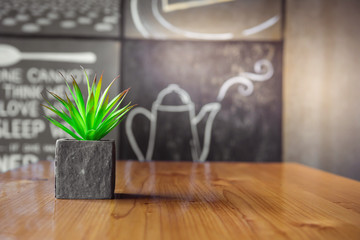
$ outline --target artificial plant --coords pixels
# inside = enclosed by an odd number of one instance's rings
[[[49,106],[41,105],[53,112],[67,123],[69,124],[73,131],[66,127],[58,121],[49,116],[45,116],[51,123],[60,128],[77,140],[99,140],[103,138],[123,120],[127,112],[134,106],[129,103],[125,107],[120,107],[120,105],[127,94],[129,89],[123,91],[109,102],[109,96],[108,91],[112,85],[119,76],[114,79],[101,94],[101,91],[103,75],[101,75],[97,83],[96,74],[91,86],[88,76],[84,68],[82,68],[86,77],[88,93],[86,101],[84,101],[84,97],[74,77],[72,76],[72,80],[73,90],[69,85],[65,77],[60,73],[64,79],[73,100],[72,102],[67,93],[65,93],[66,99],[61,98],[60,96],[52,92],[48,91],[51,96],[55,98],[65,109],[58,109],[44,97]]]

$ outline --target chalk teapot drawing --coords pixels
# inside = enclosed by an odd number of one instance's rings
[[[220,103],[216,102],[206,104],[201,109],[199,113],[195,116],[195,106],[187,92],[175,84],[171,84],[161,91],[159,93],[156,100],[152,105],[151,111],[141,107],[134,108],[128,116],[126,122],[126,132],[131,146],[137,157],[140,161],[151,160],[153,156],[154,150],[155,140],[157,132],[157,127],[158,115],[160,112],[179,113],[188,114],[190,123],[189,123],[191,134],[191,140],[189,144],[192,160],[201,162],[205,161],[208,155],[210,147],[212,126],[214,119],[221,107]],[[140,113],[150,120],[150,131],[148,144],[145,156],[140,149],[133,133],[132,126],[133,118]],[[205,126],[203,145],[201,149],[197,126],[200,121],[204,118],[207,113],[209,113]],[[165,97],[170,94],[176,94],[181,101],[181,105],[165,105],[163,101]]]
[[[155,141],[157,133],[157,126],[159,114],[166,112],[172,114],[178,113],[187,114],[190,122],[186,125],[190,126],[190,141],[181,141],[189,145],[192,160],[201,162],[205,161],[209,153],[210,147],[212,127],[214,119],[220,110],[222,101],[231,87],[238,85],[238,93],[244,96],[250,96],[254,90],[254,82],[263,82],[268,80],[274,76],[274,69],[272,63],[267,59],[262,59],[255,62],[254,67],[254,73],[250,72],[242,72],[237,75],[226,80],[220,87],[217,97],[217,102],[209,103],[203,106],[197,116],[195,114],[195,107],[189,95],[186,91],[175,84],[171,84],[160,92],[152,106],[151,112],[145,108],[137,107],[130,112],[127,118],[125,127],[128,139],[133,150],[140,161],[151,160],[154,156]],[[142,114],[150,120],[150,135],[145,156],[140,149],[132,131],[133,118],[138,114]],[[205,116],[209,112],[208,117],[205,125],[202,149],[200,144],[197,125]],[[181,105],[165,105],[163,101],[166,96],[174,93],[181,101]]]

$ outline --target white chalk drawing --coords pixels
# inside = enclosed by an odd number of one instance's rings
[[[167,88],[163,89],[158,95],[156,101],[153,103],[151,112],[144,108],[140,107],[133,109],[127,118],[126,125],[126,132],[131,145],[135,153],[140,161],[144,161],[146,159],[152,159],[156,135],[157,115],[159,111],[170,112],[185,112],[189,115],[190,121],[192,138],[191,149],[192,157],[194,161],[198,160],[200,161],[205,159],[208,153],[210,144],[211,136],[212,123],[221,106],[220,103],[210,103],[203,106],[198,115],[195,115],[195,106],[187,92],[175,84],[170,84]],[[138,114],[142,114],[150,120],[150,133],[148,146],[145,157],[142,153],[135,139],[132,129],[132,124],[133,118]],[[210,114],[205,125],[205,133],[203,150],[201,152],[198,133],[197,129],[197,125],[209,111]],[[182,101],[182,105],[163,105],[163,100],[167,95],[173,93],[177,94]]]
[[[220,33],[205,33],[193,32],[182,29],[172,24],[164,18],[162,14],[159,9],[159,0],[152,0],[151,10],[153,15],[160,25],[166,29],[171,32],[187,38],[193,39],[210,40],[229,40],[234,38],[234,32]],[[168,0],[162,0],[161,3],[162,8],[162,12],[166,13],[175,11],[184,10],[196,7],[205,7],[209,5],[230,2],[235,0],[212,0],[194,1],[178,2],[169,4]],[[138,0],[131,0],[130,5],[130,10],[132,19],[136,29],[144,38],[150,38],[152,34],[150,30],[146,29],[146,28],[142,22],[139,12],[139,5]],[[281,16],[277,15],[253,27],[243,30],[242,33],[243,36],[247,36],[252,35],[265,30],[275,25],[279,20]],[[167,38],[158,32],[155,34],[157,38]]]
[[[274,71],[271,62],[265,59],[264,59],[257,61],[254,66],[254,70],[255,74],[247,72],[241,73],[237,76],[231,78],[226,81],[221,87],[218,94],[217,99],[218,101],[222,101],[225,96],[228,89],[235,84],[241,84],[238,88],[239,93],[243,95],[244,96],[248,96],[252,94],[254,90],[254,86],[252,81],[265,81],[269,79],[273,76]]]
[[[280,17],[280,16],[277,15],[273,17],[260,24],[248,29],[245,30],[241,33],[246,36],[247,36],[255,34],[269,28],[274,25],[279,21]]]
[[[95,63],[98,57],[92,52],[51,52],[29,52],[23,53],[13,46],[6,44],[0,44],[0,67],[7,67],[16,64],[21,61],[24,60],[48,61],[63,62],[86,63]]]
[[[212,34],[204,33],[190,32],[176,27],[167,21],[160,13],[158,7],[158,0],[153,0],[152,3],[152,9],[154,16],[161,25],[170,31],[184,36],[188,38],[198,39],[211,40],[226,40],[234,38],[232,33]]]
[[[169,0],[162,0],[162,10],[165,12],[170,12],[187,9],[198,7],[201,7],[215,4],[225,2],[236,1],[234,0],[204,0],[198,1],[200,0],[182,2],[170,3],[169,4]]]
[[[146,29],[143,25],[141,21],[138,9],[138,0],[131,0],[130,7],[130,8],[132,19],[134,23],[136,28],[141,34],[144,38],[149,38],[150,36],[149,32]]]
[[[156,134],[157,118],[158,112],[186,112],[189,116],[192,136],[192,140],[189,144],[191,149],[192,161],[204,162],[208,156],[210,148],[212,128],[215,117],[221,109],[221,102],[224,98],[229,88],[237,84],[241,84],[238,88],[240,94],[247,96],[252,94],[254,87],[252,81],[265,81],[270,79],[274,73],[273,67],[270,61],[265,59],[263,59],[256,62],[254,66],[255,73],[246,72],[242,73],[238,76],[231,78],[224,82],[220,89],[219,93],[217,97],[217,102],[209,103],[203,106],[197,115],[195,113],[195,106],[187,92],[176,84],[172,84],[160,91],[156,99],[152,105],[151,111],[142,107],[137,107],[130,112],[126,120],[125,127],[127,136],[130,144],[139,161],[150,161],[153,157]],[[143,115],[150,120],[150,133],[146,153],[144,154],[139,147],[132,130],[133,121],[134,117],[139,114]],[[167,105],[163,104],[164,98],[170,94],[176,94],[181,101],[182,105]],[[202,148],[199,139],[197,125],[207,114],[208,116],[206,121]]]

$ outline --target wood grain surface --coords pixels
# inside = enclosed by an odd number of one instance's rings
[[[4,173],[0,175],[0,239],[328,239],[360,239],[360,182],[344,178],[297,164],[282,163],[206,163],[202,164],[187,162],[156,162],[142,163],[130,161],[117,161],[116,200],[60,200],[54,198],[54,179],[52,162],[42,162]]]

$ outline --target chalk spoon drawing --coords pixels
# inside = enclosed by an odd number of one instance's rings
[[[64,62],[87,63],[95,63],[97,58],[93,52],[73,52],[69,53],[49,52],[32,52],[22,53],[16,48],[10,45],[6,44],[0,44],[0,67],[7,67],[15,64],[23,60],[51,61],[60,62]]]
[[[208,155],[210,148],[212,127],[215,118],[221,107],[221,102],[224,98],[229,88],[237,84],[241,84],[238,88],[239,93],[245,96],[251,95],[254,89],[253,81],[265,81],[270,79],[273,75],[274,71],[271,62],[265,59],[263,59],[256,62],[254,66],[255,73],[244,72],[236,76],[225,81],[221,87],[217,98],[217,102],[209,103],[203,106],[197,115],[195,113],[195,105],[192,101],[189,94],[183,89],[176,84],[172,84],[160,91],[156,99],[152,105],[151,111],[142,107],[137,107],[130,112],[126,120],[125,129],[130,144],[139,161],[150,161],[153,155],[157,128],[157,116],[159,112],[186,112],[189,116],[191,129],[192,139],[189,143],[191,150],[192,160],[198,162],[204,162]],[[150,120],[150,133],[146,153],[144,154],[139,147],[132,130],[133,118],[140,113]],[[207,114],[209,113],[205,126],[202,149],[199,139],[197,125]],[[164,98],[170,94],[176,94],[181,101],[182,105],[167,105],[163,104]]]

